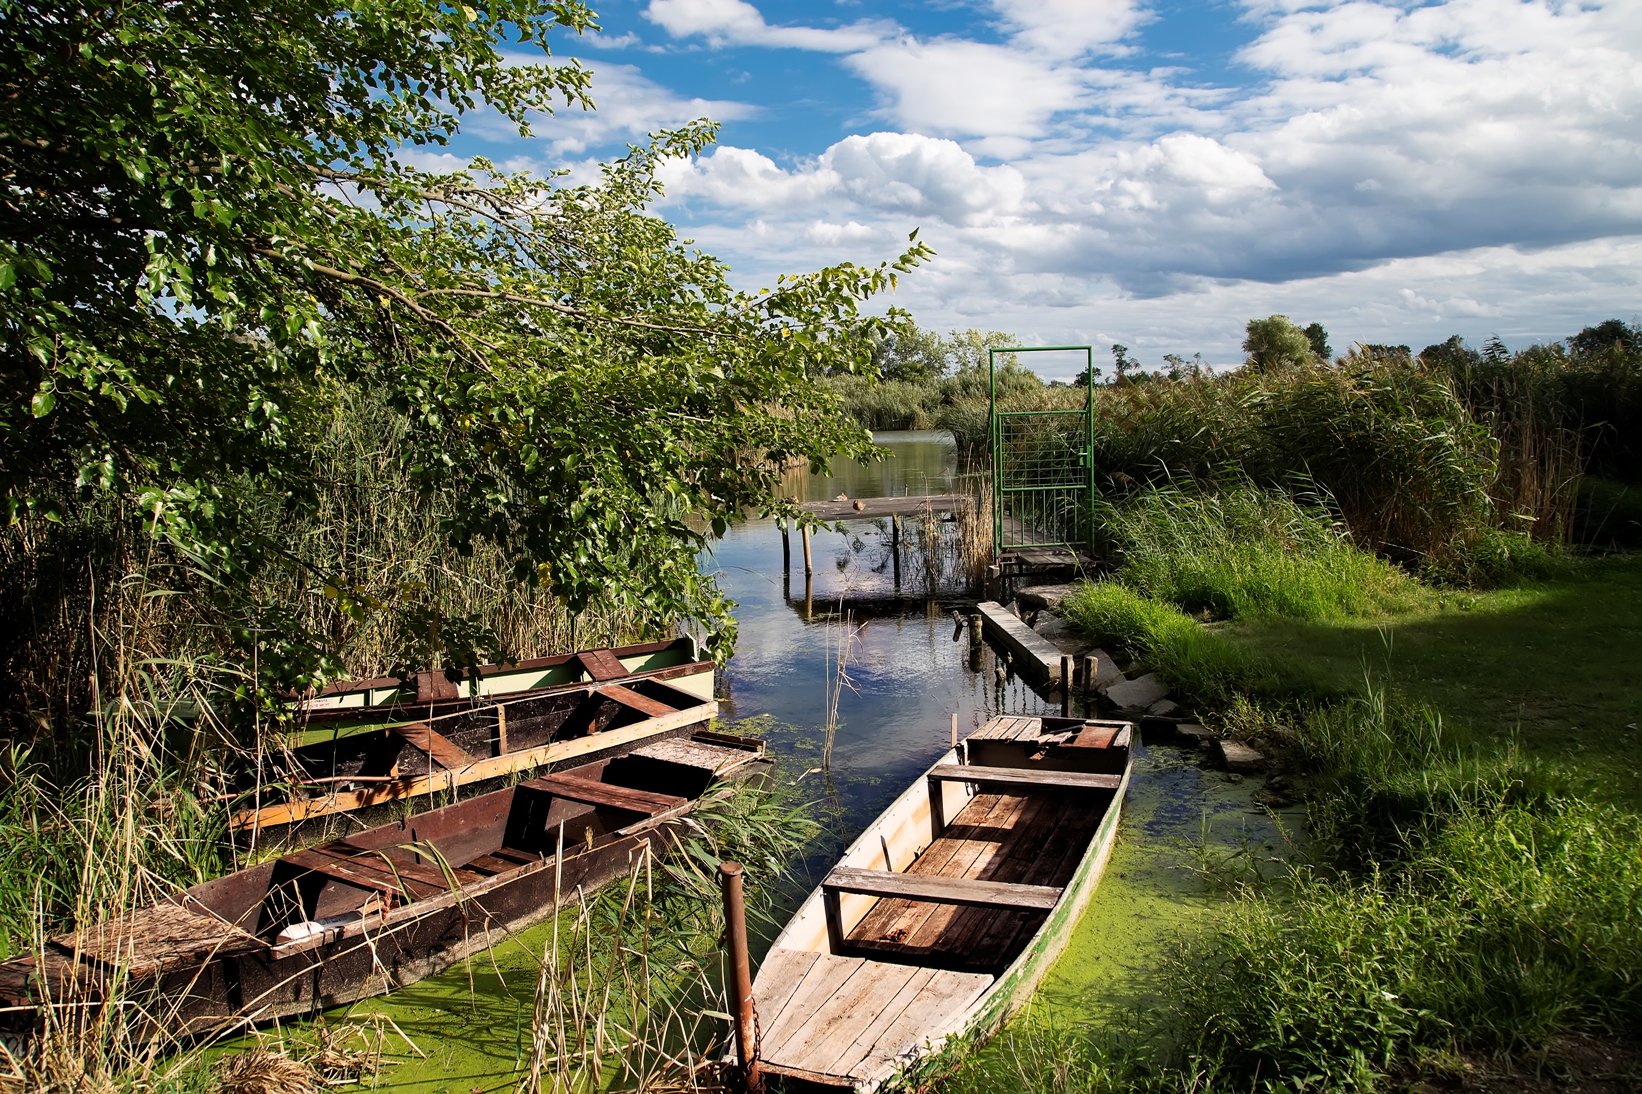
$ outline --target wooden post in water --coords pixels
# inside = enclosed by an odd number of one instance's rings
[[[956,749],[959,743],[958,715],[955,711],[951,716],[951,746]]]
[[[783,548],[783,570],[784,574],[790,573],[791,565],[791,556],[790,533],[787,518],[782,518],[780,526]]]
[[[744,1088],[750,1094],[763,1088],[757,1057],[757,1029],[748,950],[743,891],[743,867],[736,861],[722,861],[719,868],[726,920],[726,932],[730,964],[731,1009],[735,1017],[736,1046]]]
[[[1099,661],[1094,655],[1085,655],[1083,659],[1083,678],[1082,683],[1085,718],[1092,712],[1092,700]]]
[[[804,561],[804,571],[807,579],[813,573],[809,526],[801,523],[800,528]]]
[[[899,514],[892,514],[892,545],[893,579],[895,591],[899,592],[901,585],[901,562],[900,558],[901,520]]]
[[[1062,717],[1070,717],[1071,709],[1072,676],[1071,671],[1071,657],[1063,654],[1060,660],[1061,674],[1061,695]]]

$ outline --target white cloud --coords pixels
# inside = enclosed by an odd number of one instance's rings
[[[743,0],[652,0],[644,12],[645,18],[659,25],[675,37],[702,36],[714,47],[729,44],[762,46],[842,53],[868,48],[896,29],[893,24],[881,21],[865,21],[839,28],[768,25],[757,8]]]
[[[772,26],[744,0],[652,0],[646,15],[673,36],[733,44],[829,51],[878,92],[881,131],[847,136],[811,160],[778,162],[751,148],[722,147],[695,163],[668,166],[666,209],[751,282],[804,265],[893,254],[917,225],[941,256],[903,284],[902,297],[927,325],[984,325],[1057,340],[1118,340],[1156,354],[1204,349],[1230,360],[1244,319],[1276,310],[1326,323],[1337,341],[1438,340],[1448,334],[1557,337],[1612,314],[1631,319],[1642,273],[1642,6],[1625,0],[1243,0],[1251,39],[1236,57],[1259,77],[1247,87],[1203,88],[1178,71],[1121,67],[1148,10],[1132,0],[992,0],[993,40],[919,38],[879,22],[837,28]]]
[[[644,77],[636,66],[599,62],[587,65],[594,73],[592,93],[597,108],[593,112],[563,107],[551,116],[532,119],[532,131],[552,142],[556,154],[577,154],[614,140],[642,141],[648,133],[703,117],[727,122],[756,115],[756,107],[741,102],[680,97]]]

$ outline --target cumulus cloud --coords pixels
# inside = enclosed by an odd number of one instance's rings
[[[592,111],[564,108],[550,116],[532,119],[532,131],[552,142],[555,153],[577,154],[615,140],[642,140],[649,133],[704,117],[726,122],[755,116],[757,108],[741,102],[680,97],[649,80],[633,65],[597,62],[587,65],[594,73],[592,90],[597,109]]]
[[[743,0],[652,0],[644,13],[645,17],[676,37],[702,36],[712,45],[737,44],[843,53],[868,48],[896,30],[893,24],[882,21],[865,21],[839,28],[823,28],[800,26],[773,26],[767,23],[757,8]]]

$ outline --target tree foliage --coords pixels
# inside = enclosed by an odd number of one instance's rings
[[[115,8],[0,2],[0,186],[0,484],[12,522],[65,521],[100,498],[116,498],[202,576],[246,635],[277,634],[271,663],[292,683],[328,668],[324,640],[297,632],[291,613],[249,598],[250,574],[296,562],[250,513],[307,505],[323,410],[342,388],[375,392],[409,424],[407,448],[417,489],[451,498],[444,532],[459,550],[489,540],[511,554],[516,576],[579,606],[595,596],[643,608],[656,621],[696,616],[729,640],[727,605],[694,563],[697,549],[747,508],[769,505],[781,466],[867,452],[869,439],[810,376],[864,369],[884,321],[860,315],[857,306],[928,255],[915,241],[894,264],[831,267],[752,294],[732,289],[723,264],[693,249],[646,209],[660,193],[655,170],[664,158],[698,154],[715,135],[706,121],[654,138],[585,185],[502,174],[480,160],[469,171],[439,175],[411,167],[401,150],[447,143],[467,114],[488,105],[527,133],[533,112],[591,107],[589,73],[574,63],[514,64],[513,49],[547,51],[553,34],[592,29],[594,15],[577,0],[484,0],[448,6],[401,0],[226,2],[138,0]],[[309,572],[308,584],[358,613],[385,609],[356,574]],[[485,639],[431,616],[426,653],[471,661]]]
[[[1248,323],[1242,349],[1248,354],[1247,367],[1253,371],[1270,371],[1288,368],[1302,367],[1311,363],[1316,355],[1313,342],[1307,331],[1298,327],[1285,315],[1273,315],[1263,319],[1251,319]]]

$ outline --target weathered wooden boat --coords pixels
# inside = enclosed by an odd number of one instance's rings
[[[693,640],[685,639],[597,650],[479,669],[477,682],[437,671],[418,673],[411,680],[385,679],[341,683],[296,704],[304,726],[281,763],[282,770],[233,817],[233,829],[287,837],[290,825],[506,778],[549,764],[616,753],[658,736],[686,735],[718,714],[712,695],[714,662],[697,660]]]
[[[1028,996],[1064,945],[1091,897],[1110,854],[1131,766],[1132,723],[1007,716],[994,719],[942,757],[861,834],[772,944],[753,985],[762,1071],[822,1085],[872,1090],[940,1049],[949,1037],[989,1033]]]
[[[680,824],[714,780],[741,780],[770,769],[761,741],[704,731],[689,738],[647,742],[624,756],[575,767],[274,859],[189,889],[165,901],[49,941],[41,954],[0,964],[0,1030],[11,1047],[24,1047],[52,1009],[66,1022],[115,1000],[130,1009],[134,1036],[199,1036],[244,1024],[318,1011],[420,980],[543,919],[574,896],[625,875],[646,844],[655,855],[667,852],[665,833]]]

